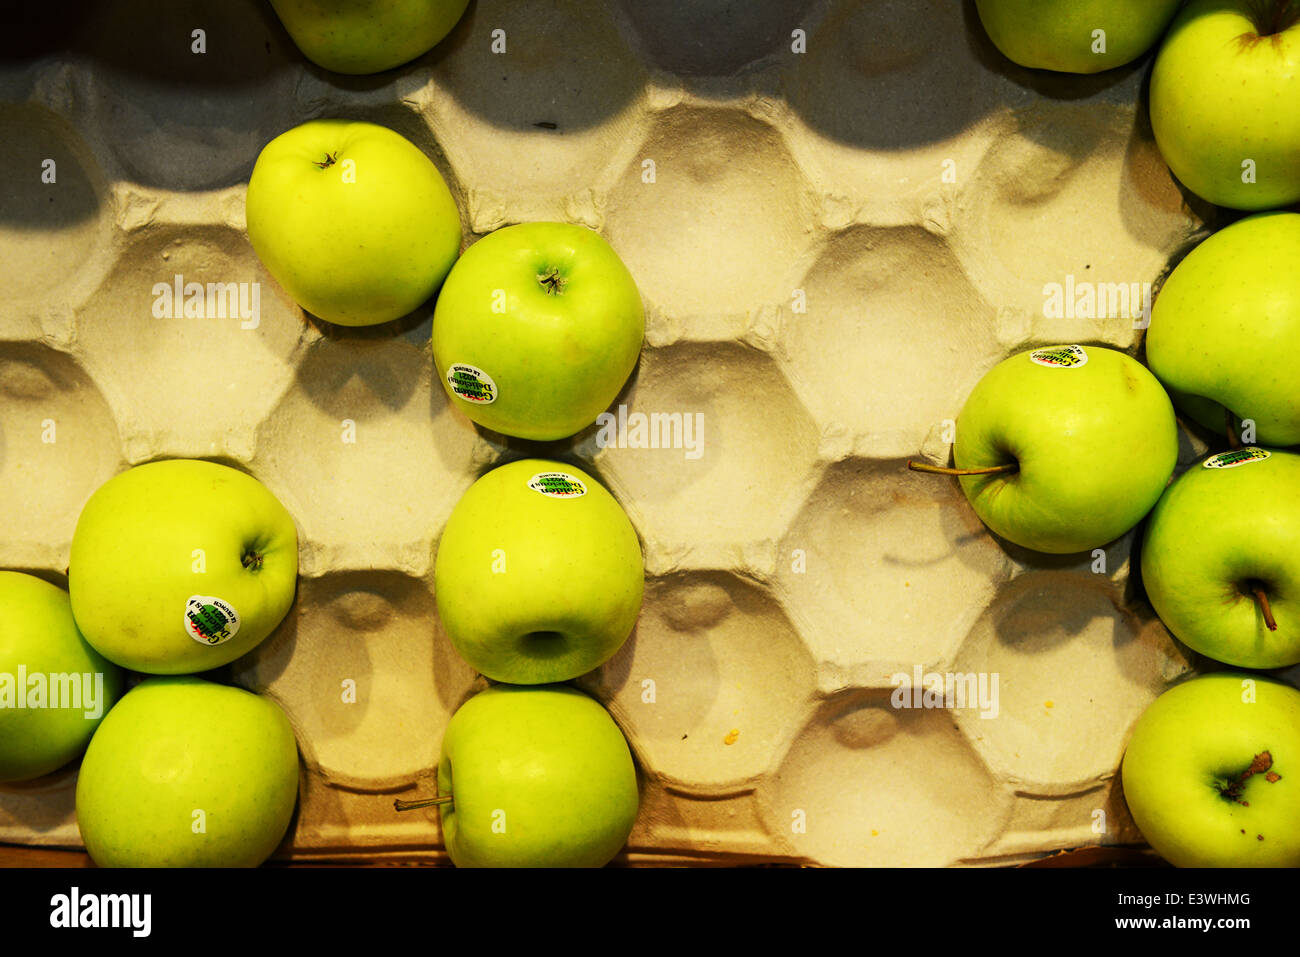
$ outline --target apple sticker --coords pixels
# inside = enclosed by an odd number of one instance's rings
[[[184,627],[192,639],[202,644],[213,646],[229,641],[239,631],[240,621],[238,613],[230,604],[212,596],[193,595],[188,599],[184,619]]]
[[[495,382],[486,372],[472,365],[461,363],[453,363],[447,371],[446,380],[452,392],[457,396],[467,401],[482,405],[490,404],[496,400],[498,392]]]
[[[1035,350],[1030,353],[1030,360],[1039,365],[1058,368],[1077,368],[1086,364],[1088,360],[1087,352],[1079,345],[1065,345]]]
[[[1202,464],[1204,468],[1215,469],[1222,469],[1233,468],[1267,459],[1271,454],[1268,450],[1256,447],[1246,447],[1213,455],[1206,459]]]
[[[546,496],[556,498],[576,498],[586,494],[586,486],[577,478],[564,472],[543,472],[535,475],[528,481],[528,487]]]

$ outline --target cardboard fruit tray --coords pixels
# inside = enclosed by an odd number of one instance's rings
[[[1141,844],[1117,788],[1126,734],[1147,703],[1200,660],[1171,637],[1130,582],[1131,533],[1095,555],[1049,558],[994,539],[951,480],[907,472],[907,457],[947,461],[952,422],[972,386],[997,361],[1032,345],[1080,341],[1139,351],[1143,300],[1214,212],[1181,193],[1155,147],[1141,98],[1149,60],[1093,77],[1048,76],[1014,67],[989,44],[968,2],[808,0],[746,4],[554,0],[550,4],[476,0],[448,39],[411,65],[370,78],[333,75],[305,61],[265,3],[119,0],[7,40],[0,76],[4,205],[0,218],[0,564],[64,583],[73,526],[90,492],[125,467],[160,457],[202,457],[238,466],[264,482],[296,517],[301,546],[298,598],[276,634],[217,676],[274,698],[291,717],[303,758],[299,814],[276,860],[444,860],[436,811],[396,815],[393,798],[432,793],[442,731],[456,708],[485,683],[453,650],[435,614],[432,559],[448,513],[477,476],[502,460],[537,454],[569,460],[599,477],[625,507],[643,543],[648,584],[638,628],[614,660],[576,682],[606,705],[629,739],[642,776],[642,810],[622,861],[855,865],[1015,864],[1068,848]],[[449,405],[430,362],[431,303],[410,319],[372,329],[333,328],[307,317],[265,271],[244,234],[244,189],[260,148],[280,132],[315,116],[365,119],[397,129],[434,159],[461,206],[465,244],[503,225],[533,220],[575,221],[601,231],[631,269],[648,312],[640,366],[610,410],[627,416],[678,413],[699,425],[691,447],[601,441],[596,429],[544,446],[482,432]],[[77,848],[73,767],[30,785],[0,787],[0,843]],[[260,320],[155,318],[152,288],[175,278],[260,284]],[[948,674],[981,676],[986,697],[957,708],[920,692]],[[1051,308],[1051,287],[1072,294],[1089,283],[1111,297],[1096,311]],[[1185,432],[1183,465],[1206,448]],[[56,161],[57,184],[41,183],[44,160]],[[206,53],[191,52],[192,30],[205,30]],[[355,423],[357,442],[340,442],[341,422]],[[357,704],[340,699],[343,681],[355,681]]]

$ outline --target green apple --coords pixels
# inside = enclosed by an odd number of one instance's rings
[[[1243,210],[1271,209],[1300,201],[1300,38],[1300,4],[1290,0],[1191,0],[1175,19],[1157,55],[1150,81],[1150,118],[1157,145],[1173,173],[1194,194],[1212,203]]]
[[[1134,61],[1152,47],[1170,21],[1181,0],[975,0],[981,21],[992,42],[1006,57],[1021,66],[1089,75]]]
[[[25,781],[50,773],[79,757],[104,716],[122,694],[124,673],[87,644],[75,625],[67,592],[32,575],[0,570],[0,691],[0,782]]]
[[[1123,794],[1134,821],[1150,845],[1169,862],[1179,867],[1300,867],[1300,690],[1274,680],[1240,672],[1220,672],[1193,678],[1166,691],[1149,706],[1134,726],[1122,763]]]
[[[1210,456],[1187,470],[1166,491],[1153,510],[1144,535],[1141,556],[1142,579],[1153,608],[1175,637],[1196,651],[1232,666],[1271,669],[1300,663],[1300,456],[1285,452],[1251,447]]]
[[[294,733],[282,709],[273,701],[250,692],[192,677],[150,677],[125,695],[105,719],[88,746],[79,773],[76,792],[76,820],[89,855],[101,867],[254,867],[270,856],[286,833],[297,800],[298,758]]]
[[[468,4],[468,0],[271,0],[272,6],[300,51],[312,62],[328,70],[344,74],[370,74],[392,69],[424,54],[444,38],[459,20]]]
[[[371,123],[324,119],[310,121],[279,135],[262,150],[253,169],[246,193],[246,223],[250,242],[268,271],[299,305],[322,320],[345,326],[368,326],[392,320],[414,311],[436,291],[457,258],[462,235],[457,205],[436,166],[418,147],[391,129]]]
[[[254,648],[276,629],[293,602],[298,566],[297,535],[293,519],[272,493],[253,477],[227,466],[196,460],[167,460],[137,466],[110,479],[89,498],[80,515],[71,546],[69,585],[72,613],[85,639],[103,656],[129,669],[154,674],[190,674],[224,665]]]
[[[526,458],[497,468],[478,479],[457,503],[438,542],[435,570],[435,595],[440,618],[453,645],[470,665],[493,680],[518,684],[537,684],[567,680],[589,672],[611,658],[632,631],[639,613],[644,585],[644,564],[638,537],[625,512],[609,492],[580,469],[552,461]]]
[[[445,730],[438,772],[439,791],[452,799],[440,809],[444,841],[452,862],[461,867],[599,867],[607,863],[625,845],[637,815],[639,799],[635,767],[623,733],[601,705],[578,690],[560,685],[525,687],[497,685],[480,692],[457,710]]]
[[[1221,433],[1226,431],[1225,407],[1236,418],[1253,422],[1254,432],[1245,441],[1284,446],[1300,443],[1300,378],[1296,374],[1296,358],[1300,348],[1300,213],[1270,212],[1247,217],[1217,232],[1194,249],[1170,274],[1155,301],[1146,338],[1147,363],[1180,408],[1203,425]]]
[[[975,512],[993,532],[1016,544],[1045,553],[1073,553],[1101,546],[1130,530],[1155,503],[1172,475],[1178,448],[1177,426],[1170,400],[1157,380],[1139,362],[1116,350],[1096,346],[1062,345],[1023,352],[1000,362],[977,383],[956,421],[955,470],[909,463],[913,469],[956,474]]]
[[[437,372],[452,403],[462,409],[474,422],[505,435],[536,440],[563,439],[591,425],[616,397],[638,360],[644,332],[644,312],[635,281],[619,257],[598,233],[581,226],[558,223],[524,223],[496,230],[470,247],[452,269],[435,306],[431,345]]]

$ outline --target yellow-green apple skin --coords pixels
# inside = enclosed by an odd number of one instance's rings
[[[1151,847],[1172,864],[1181,867],[1300,867],[1300,690],[1271,679],[1241,672],[1218,672],[1197,677],[1171,688],[1151,703],[1133,728],[1122,763],[1123,794],[1134,821]]]
[[[538,684],[568,680],[591,671],[609,659],[630,635],[639,614],[644,584],[644,563],[638,537],[627,515],[611,494],[582,470],[553,461],[526,458],[494,469],[475,481],[452,511],[438,544],[435,566],[435,596],[441,621],[455,648],[470,665],[493,680],[517,684]]]
[[[1238,420],[1251,420],[1255,433],[1246,440],[1264,445],[1286,446],[1300,443],[1300,382],[1296,359],[1300,349],[1300,213],[1270,212],[1251,215],[1213,234],[1188,254],[1170,274],[1155,301],[1146,338],[1147,364],[1166,387],[1177,406],[1202,425],[1221,434],[1226,432],[1225,407]]]
[[[954,459],[957,468],[974,468],[1019,463],[1018,472],[960,477],[959,482],[976,513],[993,532],[1016,544],[1044,553],[1073,553],[1104,545],[1133,528],[1156,502],[1171,476],[1177,458],[1177,427],[1172,405],[1160,384],[1145,367],[1124,353],[1103,347],[1070,345],[1025,351],[1000,362],[976,384],[957,419]]]
[[[1022,66],[1070,73],[1091,74],[1121,66],[1138,58],[1153,46],[1171,19],[1181,0],[976,0],[976,7],[983,25],[994,45],[1009,59]],[[1095,35],[1097,30],[1104,31],[1104,36]]]
[[[165,460],[137,466],[110,479],[91,496],[78,519],[71,546],[69,584],[72,612],[84,637],[101,655],[126,668],[152,674],[188,674],[219,667],[250,651],[271,634],[293,604],[298,568],[297,532],[292,517],[270,491],[255,478],[227,466],[199,460]],[[232,609],[237,623],[217,614],[213,608]]]
[[[79,757],[104,716],[122,694],[124,673],[87,644],[75,625],[67,592],[33,575],[0,570],[0,782],[27,781],[52,772]],[[36,706],[27,693],[36,687],[43,691]],[[58,684],[58,700],[49,692]],[[44,676],[34,683],[30,676]]]
[[[414,144],[392,130],[376,124],[336,119],[312,120],[278,135],[262,150],[252,172],[246,194],[246,222],[249,241],[270,274],[298,304],[316,317],[341,326],[373,326],[407,315],[429,299],[447,275],[459,252],[461,237],[460,213],[447,185],[433,162]]]
[[[149,678],[127,693],[100,726],[87,749],[77,778],[76,811],[81,836],[92,859],[101,867],[255,867],[267,859],[282,841],[292,817],[298,794],[298,756],[294,732],[281,707],[272,700],[244,690],[188,676]]]
[[[1162,621],[1178,639],[1199,653],[1233,666],[1266,669],[1300,664],[1300,455],[1277,450],[1249,448],[1210,456],[1186,470],[1164,493],[1147,522],[1141,553],[1142,578],[1150,602]],[[1264,591],[1277,628],[1270,631],[1254,588]]]
[[[598,702],[572,687],[560,685],[527,686],[495,685],[477,694],[455,712],[445,732],[438,772],[439,793],[452,795],[452,803],[440,808],[443,837],[452,862],[460,867],[601,867],[610,861],[626,843],[638,813],[639,799],[635,768],[626,740],[613,719]]]
[[[1300,5],[1291,0],[1191,0],[1175,19],[1155,59],[1150,82],[1149,111],[1156,143],[1173,173],[1192,193],[1214,204],[1250,211],[1278,208],[1300,200],[1300,30]]]
[[[451,31],[466,9],[469,0],[271,0],[271,4],[289,34],[302,53],[315,64],[333,72],[356,75],[382,72],[407,63],[431,49]]]
[[[512,225],[490,234],[468,248],[449,274],[435,307],[431,344],[437,372],[450,401],[483,427],[510,436],[535,440],[553,440],[568,437],[591,425],[617,396],[639,358],[644,331],[643,304],[632,276],[615,251],[598,233],[580,225],[541,222]]]

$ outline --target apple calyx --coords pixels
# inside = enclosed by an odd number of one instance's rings
[[[1263,773],[1270,784],[1282,779],[1280,775],[1272,771],[1272,759],[1270,751],[1266,750],[1255,755],[1250,764],[1241,774],[1237,780],[1219,788],[1220,795],[1227,799],[1244,806],[1249,806],[1249,802],[1241,798],[1241,790],[1248,779],[1257,774]]]
[[[1267,628],[1271,631],[1276,631],[1278,626],[1272,612],[1264,584],[1257,580],[1252,580],[1245,583],[1246,590],[1254,597],[1260,608]]]
[[[394,804],[395,810],[400,812],[433,806],[438,806],[450,804],[454,801],[451,794],[437,796],[432,798],[407,801],[399,799],[395,799]]]
[[[953,468],[936,466],[908,459],[907,465],[910,470],[926,473],[958,476],[1009,473],[1018,472],[1019,464],[1015,462],[992,466],[969,468]]]
[[[545,289],[549,295],[558,295],[562,293],[563,289],[566,284],[566,280],[561,276],[558,269],[552,268],[546,272],[538,275],[537,280]]]
[[[246,569],[253,571],[259,571],[262,567],[264,558],[262,554],[250,547],[245,550],[241,556],[241,565]]]
[[[312,164],[323,170],[328,168],[335,164],[337,160],[337,150],[333,153],[325,153],[325,161],[314,161]]]

